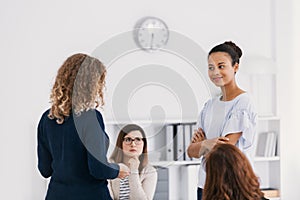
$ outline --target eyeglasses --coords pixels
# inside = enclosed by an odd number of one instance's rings
[[[133,138],[129,137],[125,137],[124,136],[123,141],[126,145],[128,145],[132,144],[133,140],[137,146],[138,145],[142,144],[144,138],[138,137]]]

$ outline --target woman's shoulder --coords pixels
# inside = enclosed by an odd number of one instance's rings
[[[202,110],[202,111],[206,111],[209,107],[213,106],[214,103],[217,102],[220,97],[221,96],[218,96],[210,98],[204,103]]]
[[[88,109],[90,110],[83,111],[79,114],[82,115],[92,115],[96,114],[97,115],[102,116],[102,115],[99,110],[95,109]]]
[[[50,108],[46,110],[42,113],[42,117],[48,116],[49,112],[50,112]]]
[[[248,119],[250,119],[250,121],[254,122],[256,121],[257,113],[256,109],[250,95],[248,93],[244,93],[240,95],[232,105],[231,109],[229,111],[230,115],[228,116],[236,116],[237,119],[241,119],[243,116],[247,116]]]
[[[49,119],[48,114],[49,116],[50,109],[47,109],[47,110],[43,112],[40,118],[40,122],[44,121]]]
[[[252,109],[253,105],[254,105],[253,100],[251,96],[248,92],[245,92],[239,95],[235,98],[235,106],[238,108],[244,109],[245,108],[250,109],[248,108]]]
[[[249,93],[245,91],[246,92],[243,92],[237,96],[236,95],[236,99],[244,101],[249,101],[250,99],[251,98]]]
[[[157,169],[153,166],[150,164],[148,164],[143,168],[142,173],[145,174],[157,174]]]
[[[152,165],[149,163],[142,169],[145,170],[155,170],[156,172],[156,168]]]
[[[102,122],[103,120],[102,114],[96,109],[92,109],[85,111],[81,112],[79,116],[78,117],[82,119],[84,118],[85,119],[90,119],[88,120],[95,118],[95,116],[98,120],[98,121]]]
[[[144,179],[151,180],[149,179],[153,180],[157,180],[157,175],[158,177],[157,170],[157,169],[150,164],[149,164],[145,166],[142,170],[140,174],[140,177],[141,181],[146,180]]]

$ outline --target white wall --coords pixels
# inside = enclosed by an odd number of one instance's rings
[[[300,14],[299,16],[300,8],[299,0],[285,1],[276,1],[277,23],[276,34],[277,32],[277,59],[279,67],[279,71],[278,74],[280,83],[279,94],[280,92],[279,101],[279,108],[282,121],[281,126],[281,168],[282,190],[283,199],[292,199],[294,200],[299,199],[300,195],[299,189],[300,181],[300,160],[297,149],[299,146],[299,116],[300,111],[299,102],[300,95],[299,84],[299,78],[298,76],[300,72],[299,68],[300,44],[299,36],[300,32]]]
[[[299,185],[299,162],[293,154],[296,150],[298,134],[293,130],[297,130],[296,123],[296,110],[293,106],[297,106],[295,99],[300,95],[289,91],[297,91],[297,75],[299,71],[296,67],[296,55],[287,53],[289,49],[293,52],[299,51],[299,45],[293,45],[293,41],[299,33],[299,26],[293,19],[299,19],[299,14],[293,15],[296,11],[291,2],[295,3],[300,12],[298,0],[276,1],[276,18],[273,17],[271,0],[255,0],[242,2],[238,0],[218,1],[194,1],[190,2],[165,0],[141,1],[137,0],[127,1],[100,1],[96,0],[80,1],[61,1],[55,0],[46,2],[35,0],[1,0],[0,5],[0,40],[1,70],[0,86],[2,111],[1,116],[1,166],[0,170],[1,184],[0,199],[37,200],[44,198],[44,181],[39,175],[36,169],[36,126],[42,112],[48,108],[49,93],[57,70],[66,57],[76,52],[82,52],[91,53],[102,43],[116,34],[131,30],[137,20],[146,15],[152,15],[165,19],[170,29],[180,32],[195,41],[206,51],[216,44],[229,39],[234,41],[242,47],[246,57],[254,54],[278,60],[280,73],[282,77],[280,87],[280,111],[283,121],[282,145],[282,192],[283,199],[297,199],[300,195],[296,192]],[[297,30],[293,29],[298,26]]]

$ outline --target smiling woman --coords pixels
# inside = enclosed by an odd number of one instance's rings
[[[198,130],[194,134],[192,141],[188,148],[188,155],[191,157],[202,158],[198,176],[198,200],[202,200],[202,193],[206,177],[206,173],[204,163],[206,156],[217,143],[228,143],[237,146],[243,153],[248,154],[251,146],[252,146],[256,129],[256,112],[252,104],[251,99],[248,93],[240,88],[239,87],[236,81],[235,76],[239,68],[239,62],[242,52],[240,48],[232,42],[228,41],[213,47],[208,54],[208,75],[213,84],[221,89],[222,95],[209,99],[205,104],[199,116],[197,126]]]
[[[131,174],[127,177],[123,179],[119,179],[119,178],[109,181],[109,187],[110,193],[113,199],[153,199],[155,191],[157,180],[157,173],[154,167],[148,163],[148,155],[147,142],[146,135],[144,131],[140,126],[133,124],[128,124],[121,129],[117,139],[115,148],[110,158],[112,162],[118,163],[122,163],[129,167]]]

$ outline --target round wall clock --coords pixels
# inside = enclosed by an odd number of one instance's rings
[[[169,38],[169,31],[167,26],[165,22],[162,20],[156,17],[149,16],[141,19],[137,22],[134,28],[134,39],[137,45],[142,49],[148,51],[154,51],[164,47],[167,43]]]

